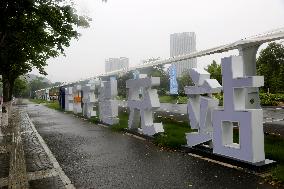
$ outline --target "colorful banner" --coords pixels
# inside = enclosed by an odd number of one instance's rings
[[[170,94],[178,94],[178,90],[177,75],[176,67],[175,65],[171,65],[169,68],[170,84]]]

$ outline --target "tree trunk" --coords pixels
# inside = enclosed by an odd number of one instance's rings
[[[14,81],[9,80],[9,79],[6,75],[2,75],[3,87],[3,97],[2,114],[2,127],[6,127],[8,126],[8,122],[10,111],[11,113],[11,108],[12,102],[11,104],[12,96],[11,89],[12,85],[10,84]]]
[[[12,81],[10,82],[9,91],[9,102],[7,106],[8,106],[8,118],[11,118],[12,112],[12,108],[13,100],[12,102],[13,98],[12,99],[13,94],[14,82],[16,80],[11,79],[13,80],[10,79],[9,81]]]

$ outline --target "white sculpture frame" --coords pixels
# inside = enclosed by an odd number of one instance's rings
[[[128,95],[128,106],[130,110],[129,118],[128,123],[128,128],[131,130],[135,130],[139,128],[139,118],[141,118],[141,130],[140,130],[143,134],[151,136],[157,133],[164,132],[162,123],[153,123],[153,111],[159,108],[160,104],[158,96],[156,89],[151,89],[152,86],[160,86],[160,77],[147,77],[143,74],[140,74],[138,79],[131,79],[126,81],[126,88],[129,88]],[[140,98],[140,92],[142,96],[140,100]]]
[[[115,99],[117,95],[117,80],[112,78],[107,81],[101,81],[100,87],[99,90],[99,117],[102,122],[106,124],[111,125],[117,124],[119,123],[118,112],[118,103],[116,99]]]
[[[257,88],[264,85],[264,78],[261,76],[245,76],[244,71],[243,56],[230,56],[232,57],[223,58],[222,61],[223,86],[224,96],[224,109],[213,111],[213,126],[214,130],[213,139],[213,152],[225,156],[252,163],[262,162],[265,161],[263,125],[263,114],[262,109],[248,109],[245,92],[252,88]],[[239,122],[239,144],[233,143],[233,122]]]
[[[185,87],[185,94],[187,94],[189,99],[188,104],[188,112],[190,123],[192,129],[197,129],[197,132],[186,133],[187,145],[191,147],[206,142],[211,141],[213,136],[213,128],[211,118],[212,111],[218,107],[218,100],[212,97],[212,94],[221,92],[222,87],[216,79],[210,79],[210,74],[203,69],[192,68],[189,73],[192,80],[195,86],[189,86]],[[201,96],[201,94],[209,94],[206,96]]]

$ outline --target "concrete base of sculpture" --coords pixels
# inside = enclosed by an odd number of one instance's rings
[[[269,159],[265,159],[265,160],[260,162],[254,163],[249,162],[240,160],[238,159],[227,156],[217,154],[213,153],[213,149],[211,148],[207,145],[202,144],[200,145],[199,145],[192,147],[186,145],[181,148],[184,152],[189,153],[197,154],[198,155],[209,158],[213,160],[222,162],[223,163],[227,163],[231,165],[247,169],[258,172],[263,172],[270,169],[278,164],[276,163],[278,162]]]
[[[119,118],[113,117],[106,117],[101,120],[103,123],[104,124],[109,125],[111,125],[109,126],[114,125],[119,123]]]

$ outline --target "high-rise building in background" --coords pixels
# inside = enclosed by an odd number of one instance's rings
[[[124,68],[128,68],[129,66],[129,59],[125,57],[122,57],[118,58],[110,58],[106,60],[105,61],[105,72],[109,72],[122,69]]]
[[[196,51],[196,36],[194,32],[185,32],[181,33],[175,33],[170,35],[170,55],[171,57],[185,54],[188,54]],[[192,58],[194,59],[184,60],[176,63],[172,63],[176,66],[177,73],[177,77],[181,77],[183,73],[191,68],[196,68],[197,66],[197,60],[196,58]]]

